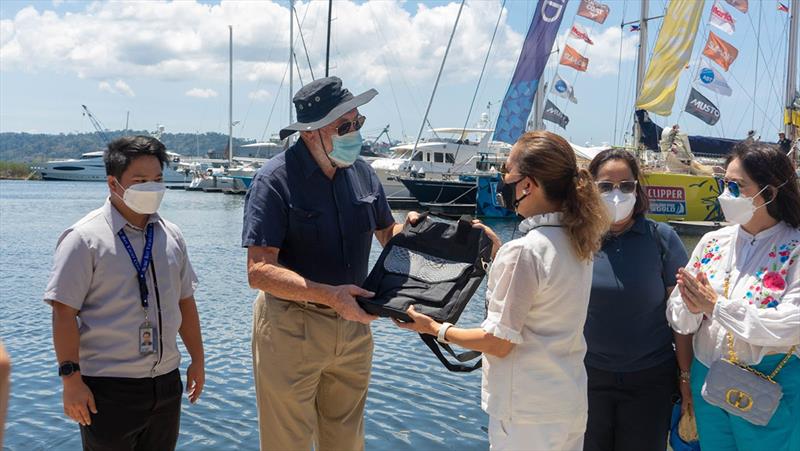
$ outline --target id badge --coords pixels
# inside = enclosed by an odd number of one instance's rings
[[[148,321],[146,321],[139,326],[139,350],[140,354],[145,355],[152,354],[157,352],[157,342],[156,331],[152,324]]]

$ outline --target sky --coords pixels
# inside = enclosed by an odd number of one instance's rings
[[[289,1],[135,1],[112,2],[3,0],[0,4],[0,132],[61,133],[94,131],[80,107],[85,104],[106,129],[124,128],[153,130],[162,124],[167,132],[228,132],[228,25],[233,26],[233,130],[235,137],[267,140],[289,122]],[[359,110],[368,118],[363,134],[374,137],[388,124],[391,139],[413,139],[418,134],[461,1],[333,0],[330,74],[342,77],[345,87],[356,94],[375,87],[380,95]],[[661,125],[677,123],[688,133],[741,139],[751,127],[772,141],[781,125],[787,50],[788,14],[778,11],[776,0],[751,1],[747,15],[719,0],[737,22],[732,37],[707,25],[712,1],[706,0],[691,62],[698,61],[710,29],[738,48],[740,54],[728,72],[723,72],[734,92],[730,98],[697,88],[721,109],[722,120],[713,128],[683,111],[696,65],[683,72],[671,117],[653,117]],[[577,105],[554,95],[548,97],[571,119],[565,130],[548,122],[546,127],[579,144],[622,143],[631,129],[638,34],[619,24],[640,18],[640,1],[604,0],[612,12],[603,25],[576,16],[579,0],[569,0],[554,51],[563,49],[566,42],[589,58],[589,69],[584,74],[558,64],[554,53],[542,79],[550,81],[556,73],[574,86]],[[473,126],[484,111],[495,122],[537,3],[528,0],[467,0],[464,6],[428,118],[433,127]],[[294,92],[314,77],[324,76],[328,1],[296,1],[295,52],[299,60],[294,71]],[[595,45],[566,40],[573,21],[587,30]],[[667,0],[650,0],[650,16],[663,15]],[[651,20],[648,47],[652,52],[661,20]],[[486,69],[479,86],[480,71],[488,54]],[[497,33],[490,52],[490,42],[497,23]]]

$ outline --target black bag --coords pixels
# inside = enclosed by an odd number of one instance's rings
[[[463,217],[455,224],[433,221],[424,215],[415,226],[406,225],[403,230],[388,242],[363,285],[364,288],[375,293],[374,298],[357,298],[364,311],[378,316],[394,318],[403,321],[412,321],[405,311],[412,305],[419,312],[429,316],[439,322],[449,322],[455,324],[484,278],[491,258],[492,242],[480,228],[473,227],[470,217]],[[480,357],[480,353],[474,351],[457,354],[447,345],[438,342],[434,336],[419,334],[426,344],[449,370],[467,372],[480,368],[481,361],[468,365],[464,363]],[[451,363],[441,354],[440,346],[461,363]]]

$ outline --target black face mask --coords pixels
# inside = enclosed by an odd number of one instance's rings
[[[516,186],[522,179],[516,181],[511,183],[505,183],[501,178],[496,189],[496,201],[499,206],[511,210],[516,210],[519,204],[529,194],[525,194],[519,198],[515,197]]]

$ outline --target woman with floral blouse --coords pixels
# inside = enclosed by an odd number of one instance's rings
[[[752,142],[737,145],[728,159],[725,177],[720,180],[720,205],[726,218],[733,225],[706,234],[697,245],[686,268],[679,269],[677,286],[668,302],[667,317],[674,330],[681,334],[694,334],[694,359],[690,378],[701,448],[709,450],[799,450],[800,446],[800,361],[797,346],[800,342],[800,198],[798,179],[787,156],[768,144]],[[731,349],[740,363],[769,376],[787,358],[784,366],[773,379],[781,387],[783,395],[777,409],[765,426],[754,425],[744,416],[732,414],[707,402],[701,394],[710,366],[716,361],[729,358]]]

